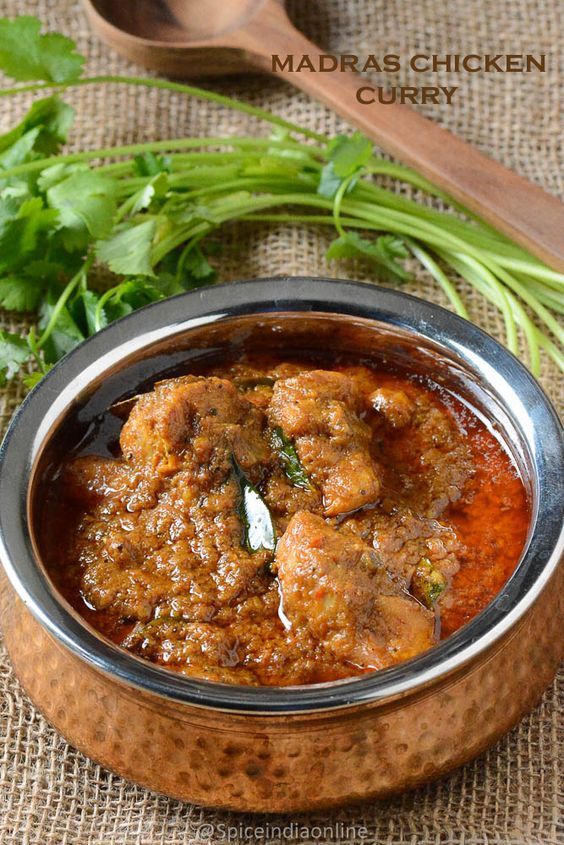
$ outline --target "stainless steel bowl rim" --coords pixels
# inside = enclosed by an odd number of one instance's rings
[[[564,551],[563,503],[564,445],[559,419],[539,384],[514,356],[482,330],[443,308],[399,291],[350,281],[304,277],[283,277],[234,283],[204,288],[153,304],[117,321],[69,353],[32,391],[14,417],[0,449],[0,558],[11,584],[30,611],[61,644],[91,666],[129,686],[179,703],[243,713],[278,714],[321,711],[389,700],[418,691],[457,670],[489,648],[514,627],[547,584]],[[406,663],[362,677],[309,686],[279,688],[226,685],[181,676],[154,665],[112,645],[93,630],[58,597],[34,556],[26,516],[27,496],[35,459],[53,422],[68,409],[68,386],[75,386],[74,396],[110,365],[134,351],[148,347],[166,337],[200,325],[242,315],[293,311],[347,315],[375,320],[431,338],[488,380],[495,380],[520,406],[520,428],[534,456],[536,503],[530,540],[515,573],[492,603],[471,622],[430,651]]]

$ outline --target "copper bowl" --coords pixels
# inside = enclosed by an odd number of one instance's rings
[[[2,625],[16,673],[36,705],[71,743],[116,773],[160,792],[201,804],[247,811],[283,811],[313,809],[398,792],[440,776],[484,751],[533,707],[555,674],[562,651],[562,486],[564,454],[560,422],[538,384],[512,355],[479,329],[436,306],[397,292],[366,285],[327,280],[282,278],[203,289],[148,307],[110,326],[67,356],[27,398],[12,424],[2,447],[0,475],[0,554],[6,572],[2,592]],[[475,619],[438,646],[408,663],[363,677],[307,687],[263,688],[224,685],[177,676],[115,647],[90,628],[55,592],[38,556],[34,533],[34,515],[44,472],[63,446],[65,425],[86,424],[101,408],[191,361],[248,348],[282,350],[301,348],[354,352],[428,374],[462,396],[498,430],[518,464],[530,498],[531,518],[527,547],[515,572],[496,599]]]

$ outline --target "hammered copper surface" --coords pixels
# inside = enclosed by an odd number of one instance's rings
[[[320,808],[370,797],[379,797],[418,785],[443,774],[481,753],[532,708],[554,675],[562,653],[561,625],[564,581],[562,564],[523,619],[499,642],[453,676],[443,677],[430,688],[394,701],[305,715],[241,715],[167,702],[159,697],[130,689],[86,665],[46,633],[4,580],[2,588],[2,616],[7,644],[19,679],[37,706],[71,743],[110,769],[149,788],[196,803],[234,809],[272,812]]]

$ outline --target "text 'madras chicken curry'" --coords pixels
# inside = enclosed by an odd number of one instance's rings
[[[165,380],[127,406],[118,442],[79,451],[59,466],[43,516],[42,546],[48,566],[58,588],[93,626],[127,650],[179,673],[220,682],[260,685],[312,684],[357,675],[391,666],[420,654],[475,616],[496,594],[515,568],[527,536],[528,504],[518,472],[498,439],[466,405],[428,381],[345,360],[329,367],[323,361],[247,357],[199,373]]]

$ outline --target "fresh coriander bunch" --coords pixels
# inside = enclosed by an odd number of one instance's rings
[[[208,259],[221,227],[233,220],[280,221],[296,225],[329,226],[337,234],[327,251],[330,259],[360,258],[371,263],[378,277],[399,284],[410,278],[404,263],[410,254],[431,274],[459,315],[468,316],[455,282],[461,277],[503,313],[508,348],[517,353],[520,333],[527,344],[530,369],[538,375],[541,349],[564,370],[562,325],[564,277],[452,202],[455,213],[440,211],[380,186],[377,178],[384,176],[449,202],[447,198],[413,170],[375,156],[370,142],[358,133],[329,139],[248,104],[193,86],[150,78],[105,76],[82,77],[84,61],[70,39],[56,33],[41,34],[40,22],[32,17],[0,20],[0,69],[23,85],[0,90],[0,97],[27,91],[60,91],[76,86],[118,83],[169,90],[216,102],[259,118],[272,126],[270,137],[180,138],[62,154],[75,111],[54,93],[35,102],[20,122],[0,137],[0,306],[9,311],[37,313],[37,324],[26,337],[0,331],[0,378],[4,381],[35,362],[35,371],[24,378],[30,387],[63,355],[110,322],[146,304],[213,281],[216,275]],[[99,267],[104,268],[105,284],[100,283]]]

